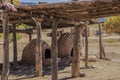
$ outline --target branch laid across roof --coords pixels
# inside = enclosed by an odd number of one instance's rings
[[[42,18],[45,20],[51,21],[51,18],[49,17],[53,16],[55,18],[69,20],[76,20],[74,21],[87,20],[97,18],[106,17],[110,16],[119,15],[120,13],[120,1],[117,0],[113,1],[109,0],[111,1],[80,1],[76,2],[60,3],[43,4],[31,5],[22,5],[16,6],[17,10],[17,13],[13,12],[9,12],[9,21],[10,19],[9,23],[13,24],[14,23],[19,23],[20,20],[20,23],[25,22],[29,23],[34,22],[30,19],[31,15],[32,17],[41,18],[41,14],[42,16],[43,14]]]

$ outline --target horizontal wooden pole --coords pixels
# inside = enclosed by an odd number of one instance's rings
[[[16,23],[33,23],[30,17],[32,16],[38,18],[38,19],[42,17],[43,20],[51,21],[51,18],[50,17],[52,16],[56,18],[66,20],[67,18],[67,20],[71,20],[71,21],[70,23],[67,22],[69,21],[65,21],[61,24],[64,24],[64,22],[69,24],[71,24],[71,22],[73,25],[74,23],[75,22],[72,23],[72,22],[72,20],[76,21],[76,22],[82,20],[88,20],[97,18],[113,16],[118,15],[120,14],[120,1],[116,0],[118,1],[114,0],[116,1],[81,1],[73,2],[61,3],[57,3],[37,5],[20,5],[15,7],[19,10],[18,11],[17,13],[11,12],[7,12],[11,14],[9,14],[10,19],[9,23],[11,24]],[[2,23],[1,20],[0,23]],[[50,28],[52,28],[51,26]],[[44,16],[41,16],[42,15]]]

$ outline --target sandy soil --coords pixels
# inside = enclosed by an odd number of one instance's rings
[[[120,40],[119,42],[120,37],[120,35],[117,39],[119,40],[117,41],[116,39],[111,42],[107,41],[106,40],[110,39],[112,38],[104,38],[106,39],[104,42],[105,51],[108,58],[112,60],[111,61],[105,60],[99,60],[95,62],[89,62],[90,67],[91,66],[93,66],[96,68],[92,69],[80,69],[80,71],[85,73],[85,77],[73,78],[71,78],[71,64],[69,65],[59,66],[59,70],[58,75],[59,80],[120,80]],[[36,77],[35,76],[35,67],[33,66],[20,66],[20,69],[18,70],[11,70],[9,78],[9,80],[51,80],[51,74],[50,67],[44,68],[43,72],[44,74],[42,78]],[[99,46],[98,41],[97,39],[99,38],[89,38],[90,39],[89,46],[89,54],[96,55],[98,55],[99,51]],[[21,59],[22,51],[24,47],[28,42],[28,37],[27,35],[23,35],[23,38],[19,41],[18,42],[18,56],[19,60]],[[49,43],[50,44],[51,44],[50,41],[52,39],[45,36],[46,34],[46,30],[45,33],[43,31],[43,39]],[[10,43],[10,60],[11,62],[13,58],[12,43]],[[1,64],[3,59],[2,55],[3,55],[2,45],[0,45],[0,62]],[[81,60],[80,64],[82,68],[83,66],[84,68],[84,61]],[[0,74],[2,71],[0,66],[0,68]],[[83,49],[83,54],[84,52],[84,47]],[[32,37],[35,38],[35,37],[36,36]],[[47,32],[49,32],[48,30]],[[95,39],[95,41],[93,40]]]

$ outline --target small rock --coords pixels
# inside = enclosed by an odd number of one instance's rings
[[[94,62],[98,60],[96,56],[94,55],[89,55],[88,58],[88,62]],[[85,57],[81,58],[81,59],[85,61]]]
[[[91,55],[89,56],[88,57],[88,62],[94,62],[98,60],[96,56],[92,55]]]
[[[81,72],[79,76],[81,77],[85,77],[85,73],[83,72]]]

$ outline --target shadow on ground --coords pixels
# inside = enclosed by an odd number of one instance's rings
[[[12,79],[13,80],[19,80],[31,78],[36,77],[36,70],[35,72],[36,68],[35,70],[35,65],[27,65],[19,63],[17,66],[13,67],[13,63],[10,63],[10,75],[13,75],[17,77],[26,76],[24,78]],[[67,63],[69,62],[65,62],[67,61],[63,59],[63,60],[60,61],[58,65],[58,70],[62,70],[66,68],[64,67],[70,66],[70,63],[72,62]],[[43,66],[43,76],[46,75],[51,75],[51,66]],[[0,76],[2,72],[2,68],[3,64],[0,64]],[[63,78],[63,80],[64,80],[64,79]]]
[[[72,77],[68,77],[64,78],[58,80],[62,80],[73,79],[71,78],[75,79]]]

